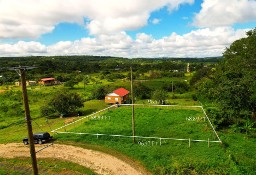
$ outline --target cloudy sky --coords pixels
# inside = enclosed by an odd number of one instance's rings
[[[225,48],[234,41],[245,36],[245,32],[256,27],[256,0],[0,0],[0,56],[59,55],[92,55],[117,56],[133,58],[138,57],[200,57],[221,56]]]

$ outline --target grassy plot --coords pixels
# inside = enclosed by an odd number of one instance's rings
[[[165,144],[169,140],[177,139],[194,140],[217,140],[213,131],[200,108],[178,107],[174,107],[170,106],[166,107],[151,107],[144,105],[146,106],[136,106],[135,111],[135,122],[136,136],[148,137],[165,138]],[[113,109],[92,115],[78,123],[75,123],[76,127],[71,125],[57,131],[68,131],[78,133],[105,134],[106,135],[117,135],[130,136],[132,135],[131,120],[131,106],[123,106],[118,108]],[[145,137],[140,139],[146,139]]]

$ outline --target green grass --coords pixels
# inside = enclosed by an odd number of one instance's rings
[[[192,142],[190,149],[187,141],[180,141],[174,140],[162,141],[161,147],[159,139],[136,139],[136,143],[139,141],[144,144],[132,144],[132,138],[124,138],[104,136],[100,136],[78,135],[73,135],[65,134],[57,136],[59,140],[70,141],[95,145],[101,145],[107,148],[113,149],[125,154],[134,159],[138,160],[154,174],[241,174],[254,174],[256,167],[256,160],[252,157],[256,152],[255,143],[255,139],[244,139],[242,134],[231,133],[223,134],[222,132],[221,137],[224,143],[221,145],[218,143],[211,143],[209,148],[207,142]],[[135,108],[136,130],[137,135],[163,137],[182,137],[194,139],[216,139],[211,129],[204,121],[186,121],[186,117],[190,116],[201,117],[203,113],[199,110],[191,109],[174,109],[176,110],[157,108]],[[81,125],[71,129],[70,131],[77,132],[115,134],[132,135],[131,128],[131,109],[122,107],[115,110],[111,110],[105,113],[100,114],[100,118],[93,118],[85,122]]]
[[[243,135],[239,134],[229,134],[225,136],[231,139],[226,140],[222,135],[222,139],[229,142],[229,144],[225,143],[223,145],[217,144],[211,144],[209,148],[207,147],[207,143],[199,142],[193,142],[189,149],[187,142],[175,141],[171,141],[171,143],[159,145],[153,144],[155,145],[147,144],[143,145],[137,144],[133,144],[131,138],[128,143],[127,140],[118,139],[107,137],[100,137],[97,140],[95,136],[62,135],[58,135],[58,139],[64,141],[75,141],[74,144],[78,142],[81,144],[101,145],[107,148],[116,150],[136,160],[138,160],[154,174],[158,175],[171,174],[233,174],[244,175],[242,174],[254,175],[256,170],[256,160],[254,156],[256,152],[255,145],[255,140],[243,138]],[[100,150],[104,152],[104,149]]]
[[[66,174],[73,175],[83,174],[84,175],[95,175],[95,173],[89,169],[77,164],[61,160],[48,158],[41,158],[37,160],[38,170],[39,174],[44,175],[51,175],[55,174],[66,175]],[[30,158],[18,158],[12,159],[0,158],[0,174],[19,175],[21,174],[26,175],[32,174],[32,170]]]
[[[136,135],[140,136],[149,137],[175,138],[188,139],[197,139],[206,140],[213,137],[213,133],[211,128],[207,126],[208,121],[204,119],[204,113],[198,109],[185,109],[174,107],[165,108],[141,107],[136,107],[135,111],[136,129]],[[131,107],[121,107],[114,110],[112,110],[89,117],[89,121],[84,122],[83,124],[76,128],[71,130],[75,132],[100,133],[105,134],[124,135],[128,136],[132,135],[131,128]],[[189,117],[197,118],[200,120],[191,121],[190,122]]]

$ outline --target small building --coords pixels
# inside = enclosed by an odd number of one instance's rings
[[[120,88],[113,91],[113,92],[106,95],[105,98],[105,102],[107,103],[118,104],[122,104],[126,102],[129,98],[129,91],[124,88]]]
[[[42,78],[39,82],[39,84],[44,85],[54,85],[55,83],[55,78]]]
[[[36,81],[26,81],[26,86],[35,86],[37,84]],[[17,82],[15,82],[15,86],[20,86],[23,84],[19,81]]]

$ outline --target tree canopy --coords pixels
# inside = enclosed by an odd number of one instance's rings
[[[256,104],[256,72],[255,74],[256,66],[256,29],[247,32],[247,37],[235,41],[227,48],[223,54],[223,60],[217,64],[216,70],[212,70],[210,74],[203,78],[198,85],[199,96],[209,99],[214,100],[218,104],[219,108],[226,120],[223,120],[228,124],[239,123],[240,119],[247,118],[250,114],[255,120]]]
[[[45,116],[49,116],[56,112],[61,115],[67,115],[71,113],[76,111],[79,108],[83,107],[83,101],[79,94],[71,92],[65,91],[63,92],[56,93],[48,103],[46,106],[42,106],[41,110],[41,114]]]

